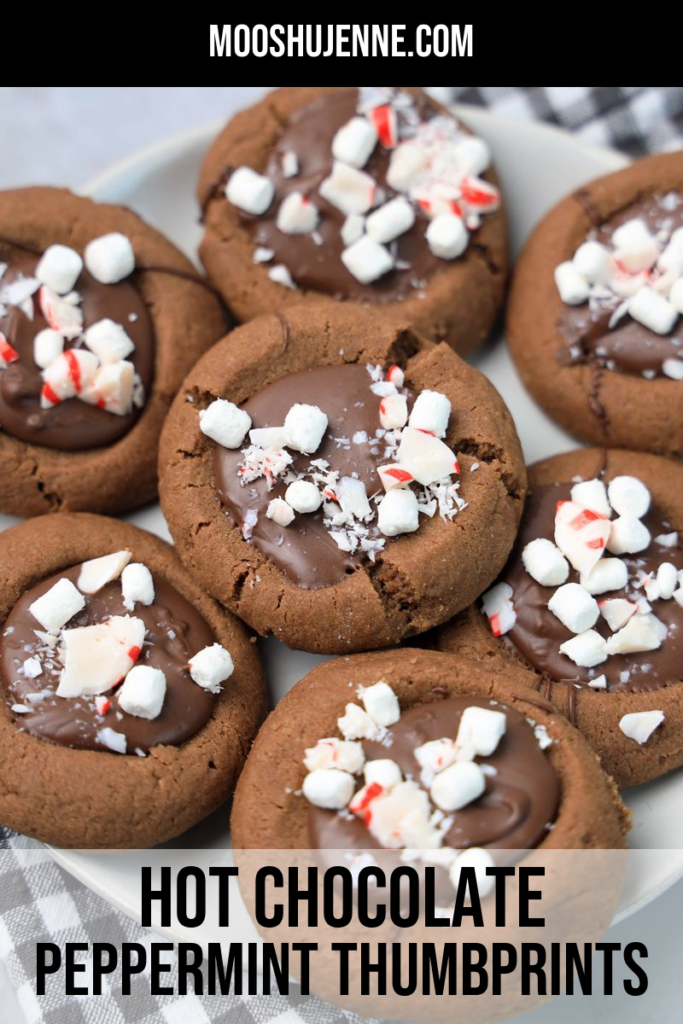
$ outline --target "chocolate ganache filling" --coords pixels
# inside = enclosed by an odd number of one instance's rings
[[[652,690],[683,679],[683,608],[674,600],[651,601],[652,612],[667,628],[667,635],[658,649],[624,654],[612,654],[594,668],[585,668],[577,665],[560,651],[560,646],[574,635],[547,607],[556,587],[541,585],[525,570],[521,555],[526,545],[538,538],[553,540],[557,502],[570,500],[571,484],[560,483],[535,488],[528,499],[518,539],[500,579],[511,586],[516,621],[504,638],[534,669],[556,681],[572,681],[585,686],[592,679],[605,675],[609,691],[638,692]],[[672,563],[678,571],[683,570],[683,551],[679,544],[668,546],[657,543],[656,538],[669,535],[676,525],[666,521],[654,505],[642,519],[653,538],[646,550],[633,555],[619,555],[629,569],[626,589],[602,593],[595,598],[598,602],[619,598],[635,602],[644,598],[643,579],[655,575],[662,562]],[[611,635],[606,621],[601,614],[593,628],[605,638]],[[579,574],[571,566],[566,583],[579,583]]]
[[[49,408],[40,406],[44,380],[34,358],[34,339],[39,332],[49,327],[40,288],[29,297],[25,305],[0,304],[0,332],[18,356],[0,371],[0,425],[5,432],[21,441],[63,451],[84,451],[113,444],[128,433],[138,418],[141,409],[134,403],[130,412],[120,415],[76,396],[61,401]],[[84,267],[75,285],[75,291],[81,300],[75,307],[82,311],[82,328],[75,337],[65,339],[64,351],[84,348],[82,333],[97,322],[108,319],[121,326],[134,344],[134,350],[127,358],[133,365],[144,393],[148,395],[152,382],[154,363],[154,333],[149,311],[132,278],[115,284],[101,284]],[[21,280],[34,278],[38,258],[24,256],[11,261],[0,282],[4,290]]]
[[[136,664],[162,670],[166,678],[166,691],[160,715],[151,720],[124,712],[118,705],[115,687],[106,693],[111,705],[103,715],[98,713],[95,697],[64,698],[55,694],[63,667],[58,643],[52,646],[36,633],[44,631],[28,607],[64,577],[76,585],[82,566],[75,566],[39,583],[24,594],[14,606],[0,633],[0,677],[6,702],[12,707],[18,726],[39,738],[72,747],[102,750],[109,746],[101,731],[110,729],[126,738],[126,753],[146,752],[157,744],[181,744],[204,726],[211,716],[215,700],[214,695],[193,681],[187,668],[188,659],[215,641],[207,622],[172,585],[158,575],[154,576],[155,598],[148,607],[137,602],[132,613],[124,604],[120,580],[111,581],[95,594],[85,596],[86,606],[66,624],[69,629],[102,623],[112,616],[131,615],[143,620],[146,638]],[[33,666],[24,668],[28,659],[38,659],[41,673],[33,675]]]

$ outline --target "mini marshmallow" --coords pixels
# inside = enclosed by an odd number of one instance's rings
[[[396,394],[382,398],[379,405],[380,421],[382,427],[386,429],[400,429],[404,427],[408,419],[407,398],[402,395]]]
[[[121,578],[122,595],[124,600],[124,605],[129,611],[133,610],[135,603],[139,603],[145,606],[150,606],[155,598],[155,589],[152,574],[146,565],[139,563],[130,563],[123,570]]]
[[[678,278],[673,284],[669,292],[668,300],[671,306],[675,309],[678,314],[683,313],[683,276]]]
[[[41,393],[41,407],[49,408],[61,401],[80,395],[86,396],[87,389],[95,379],[98,368],[98,360],[94,354],[80,349],[68,349],[54,359],[42,373],[44,383]]]
[[[60,629],[75,615],[85,607],[85,599],[70,580],[62,578],[44,594],[29,606],[29,610],[46,631]]]
[[[487,874],[487,869],[496,867],[495,861],[489,852],[482,848],[470,847],[457,855],[449,870],[449,879],[456,892],[459,888],[461,871],[465,867],[474,868],[477,890],[480,899],[485,899],[493,890],[495,883],[495,877]]]
[[[375,180],[369,175],[347,164],[335,160],[331,175],[322,182],[319,188],[319,193],[321,197],[346,215],[353,214],[364,214],[371,208],[375,199],[376,189]]]
[[[261,448],[277,450],[283,448],[286,444],[286,436],[284,427],[275,427],[273,428],[257,428],[249,430],[249,438],[251,443]]]
[[[139,658],[143,645],[146,631],[144,622],[140,618],[127,616],[111,616],[106,621],[89,626],[63,629],[60,656],[64,666],[56,692],[58,697],[70,698],[105,693],[124,678]]]
[[[145,665],[136,665],[130,670],[117,694],[118,704],[123,711],[136,717],[152,720],[158,717],[162,709],[166,693],[167,685],[166,676],[162,670]]]
[[[212,645],[205,647],[189,659],[188,666],[190,675],[194,682],[213,693],[218,693],[221,689],[220,684],[226,681],[234,672],[234,664],[230,653],[217,642]]]
[[[617,476],[609,483],[608,492],[609,500],[617,515],[631,518],[640,519],[648,512],[651,502],[650,492],[640,480],[631,476]]]
[[[322,497],[317,486],[311,482],[303,480],[297,480],[289,485],[285,493],[285,499],[288,504],[295,511],[303,514],[312,513],[318,510],[322,502]]]
[[[360,772],[365,762],[365,757],[362,745],[358,742],[342,740],[334,737],[317,740],[315,747],[306,749],[303,762],[308,771],[335,767],[353,774]]]
[[[268,270],[268,278],[275,283],[291,290],[296,290],[297,286],[288,268],[283,264],[276,264]]]
[[[662,370],[665,375],[671,379],[679,381],[683,379],[683,359],[673,358],[668,358],[663,361],[662,366]]]
[[[434,434],[438,438],[443,439],[446,435],[451,412],[451,403],[447,396],[439,392],[424,389],[417,397],[410,414],[409,423],[412,428]]]
[[[299,162],[296,152],[290,150],[283,154],[281,164],[282,168],[282,172],[285,178],[291,178],[296,176],[299,171]]]
[[[464,710],[460,719],[456,740],[456,748],[473,756],[489,756],[494,753],[506,731],[506,715],[502,712],[473,705]]]
[[[621,516],[612,522],[610,534],[607,547],[610,552],[617,555],[637,553],[646,549],[651,541],[651,534],[645,525],[638,519]]]
[[[653,332],[662,335],[668,334],[672,329],[678,317],[678,313],[668,301],[648,286],[642,286],[629,301],[628,310],[631,317]]]
[[[84,265],[81,256],[72,248],[54,243],[46,249],[38,263],[35,272],[35,276],[41,283],[46,285],[60,295],[65,295],[73,289]]]
[[[455,148],[454,153],[458,168],[466,174],[476,177],[484,173],[491,163],[491,154],[488,144],[481,138],[470,136],[462,139]]]
[[[347,806],[353,795],[355,787],[353,776],[346,772],[335,768],[316,769],[305,776],[302,787],[303,796],[313,805],[321,808],[333,810],[341,810]]]
[[[587,300],[590,290],[588,283],[584,277],[580,275],[571,261],[565,261],[556,267],[554,273],[555,284],[561,299],[564,303],[571,305],[580,305]]]
[[[64,338],[56,331],[49,328],[45,328],[37,333],[34,338],[34,342],[33,351],[34,361],[39,368],[46,369],[56,358],[62,354],[64,346]]]
[[[404,197],[399,196],[384,204],[368,216],[366,223],[367,234],[376,242],[384,244],[392,241],[410,229],[415,221],[414,207]]]
[[[619,728],[625,735],[642,745],[647,742],[656,729],[664,722],[665,716],[661,710],[651,710],[653,711],[635,712],[624,715],[619,722]]]
[[[204,434],[224,447],[231,449],[239,448],[251,426],[251,418],[246,412],[230,401],[223,399],[215,399],[206,409],[199,411],[199,421],[200,429]]]
[[[659,258],[659,247],[644,220],[640,218],[635,218],[627,221],[614,231],[611,241],[615,251],[614,256],[620,265],[629,273],[636,273],[650,269]]]
[[[281,232],[291,235],[308,234],[315,230],[318,223],[319,216],[317,208],[300,191],[292,191],[282,202],[278,211],[277,220],[277,227]]]
[[[342,251],[341,258],[348,271],[362,284],[370,284],[394,268],[394,262],[389,250],[366,235]]]
[[[426,232],[426,238],[431,252],[440,259],[452,260],[460,256],[466,250],[469,239],[469,234],[463,219],[454,214],[447,213],[436,216],[430,223]]]
[[[346,218],[340,231],[341,237],[345,247],[349,247],[363,236],[365,229],[365,219],[362,215],[356,214],[349,214]]]
[[[126,736],[109,727],[104,727],[97,732],[96,737],[97,741],[110,750],[117,753],[125,754],[127,750],[127,741]]]
[[[400,719],[400,708],[398,700],[393,690],[386,682],[381,681],[369,687],[360,689],[360,696],[366,711],[379,726],[386,727],[394,724]]]
[[[412,474],[405,467],[398,464],[379,467],[377,471],[384,486],[385,492],[397,487],[407,487],[414,478]]]
[[[345,714],[338,719],[338,727],[345,739],[350,740],[368,739],[373,740],[381,739],[383,731],[366,711],[357,704],[347,703],[345,710]]]
[[[413,491],[406,488],[396,488],[388,491],[383,498],[379,506],[378,515],[378,525],[380,532],[386,536],[395,536],[416,531],[419,526],[419,514],[417,498]]]
[[[665,562],[659,566],[657,573],[657,582],[659,589],[661,599],[668,600],[672,597],[677,586],[678,576],[676,566],[671,563]]]
[[[311,454],[316,452],[328,427],[328,417],[318,406],[303,404],[295,404],[290,409],[285,418],[284,427],[287,447],[304,454]]]
[[[119,282],[130,275],[135,268],[135,254],[129,238],[120,232],[113,232],[94,239],[85,246],[84,257],[85,266],[95,279],[104,284],[111,284]]]
[[[295,517],[295,513],[292,507],[282,498],[276,497],[269,502],[266,513],[266,517],[282,527],[286,527],[291,524]]]
[[[527,572],[542,586],[559,586],[565,582],[569,574],[569,564],[556,546],[551,541],[544,538],[538,538],[526,545],[522,552],[522,561]]]
[[[654,539],[655,543],[666,548],[678,546],[679,536],[678,531],[674,531],[667,534],[663,534],[657,535]]]
[[[589,573],[580,573],[580,584],[590,595],[596,595],[612,591],[621,590],[626,587],[628,579],[628,568],[625,562],[617,558],[602,558],[595,565]]]
[[[677,275],[683,273],[683,231],[680,227],[672,233],[666,248],[662,253],[658,260],[658,266],[661,271],[672,271]]]
[[[589,509],[584,508],[572,501],[562,501],[557,503],[555,519],[554,538],[559,549],[578,572],[588,574],[601,556],[610,534],[610,522]]]
[[[557,589],[548,602],[548,608],[571,632],[579,634],[583,633],[594,625],[599,616],[599,609],[597,603],[580,584],[568,583]]]
[[[113,363],[127,358],[135,349],[134,343],[122,326],[110,319],[106,318],[88,327],[84,334],[86,345],[97,356],[101,363]]]
[[[667,629],[653,614],[637,614],[630,618],[624,627],[610,637],[606,643],[606,651],[608,655],[619,654],[625,654],[656,650],[660,647],[663,639],[666,635]]]
[[[621,629],[638,610],[638,605],[623,598],[617,598],[615,599],[610,599],[599,602],[600,613],[604,618],[610,629],[614,632]]]
[[[400,444],[396,455],[397,461],[412,473],[415,479],[424,486],[459,472],[457,460],[451,449],[442,441],[436,437],[425,433],[409,425],[402,431]]]
[[[485,777],[479,765],[474,762],[460,762],[452,765],[437,774],[430,789],[430,796],[435,805],[443,811],[450,812],[459,810],[480,797],[486,791],[486,782]]]
[[[497,637],[506,634],[516,623],[516,614],[512,600],[513,590],[509,584],[502,582],[495,585],[482,596],[482,610],[487,617],[493,635]]]
[[[605,518],[610,519],[612,513],[608,499],[607,490],[603,481],[598,479],[592,479],[579,482],[571,488],[571,500],[577,504],[592,511]]]
[[[118,578],[130,561],[132,554],[129,550],[124,550],[83,562],[77,582],[78,589],[83,593],[94,594],[98,592],[108,583]]]
[[[602,663],[608,658],[603,637],[596,630],[590,629],[571,638],[560,645],[560,651],[580,667],[590,668]]]
[[[366,521],[372,518],[373,512],[368,499],[365,484],[359,479],[352,477],[342,477],[336,484],[335,491],[343,513],[349,514],[362,521]]]
[[[398,764],[390,759],[377,759],[375,760],[367,761],[363,769],[363,773],[365,784],[369,786],[375,784],[380,785],[384,791],[389,791],[402,782],[403,778],[401,770]]]
[[[393,189],[400,192],[408,192],[419,176],[426,170],[428,162],[428,155],[423,147],[411,141],[407,141],[400,144],[392,154],[386,176],[387,183]]]
[[[332,154],[335,159],[356,168],[363,168],[372,154],[378,140],[377,130],[369,118],[357,116],[350,120],[337,131],[332,140]]]
[[[270,206],[274,197],[274,186],[268,178],[259,174],[251,168],[242,166],[235,170],[228,181],[225,192],[228,201],[243,211],[256,216],[264,214]]]
[[[674,600],[679,606],[679,607],[683,608],[683,586],[680,586],[672,595]]]
[[[604,284],[609,281],[614,271],[614,260],[607,248],[593,239],[581,244],[574,255],[572,263],[578,274],[590,284]]]

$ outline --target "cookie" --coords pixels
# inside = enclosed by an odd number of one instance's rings
[[[665,459],[641,453],[611,450],[580,450],[538,463],[530,469],[530,493],[517,542],[498,583],[479,602],[438,632],[439,649],[487,659],[502,673],[524,667],[528,683],[568,717],[586,737],[620,787],[642,784],[683,764],[680,739],[681,721],[679,684],[683,679],[683,552],[680,539],[683,522],[683,469]]]
[[[65,847],[100,848],[144,848],[176,837],[216,809],[230,794],[264,712],[264,680],[256,650],[241,624],[206,595],[187,574],[169,545],[131,525],[90,514],[61,513],[24,522],[0,535],[0,681],[3,699],[0,711],[0,819],[6,825],[42,841]]]
[[[126,208],[100,204],[56,188],[27,188],[0,193],[0,470],[3,480],[0,511],[25,517],[59,510],[120,512],[150,501],[156,495],[156,460],[160,427],[184,374],[226,328],[220,303],[206,282],[170,242]]]
[[[504,211],[488,147],[445,109],[417,88],[287,87],[268,94],[259,104],[235,116],[217,138],[206,157],[197,187],[206,232],[199,253],[208,273],[238,320],[244,322],[266,312],[330,299],[374,305],[408,318],[419,332],[434,341],[445,341],[464,355],[488,337],[502,303],[508,265]]]
[[[514,540],[525,487],[525,473],[518,440],[509,413],[493,387],[443,343],[438,347],[424,340],[405,322],[354,306],[296,307],[284,314],[259,318],[231,333],[205,356],[186,380],[167,419],[160,450],[160,490],[162,505],[181,559],[206,589],[262,635],[272,634],[292,647],[318,652],[341,653],[386,646],[444,621],[483,591],[503,565]]]
[[[680,315],[683,307],[683,156],[681,152],[646,158],[621,171],[590,183],[564,199],[544,218],[527,243],[515,271],[508,308],[507,334],[513,358],[529,391],[548,414],[577,438],[599,445],[637,449],[672,456],[683,455],[683,346]]]

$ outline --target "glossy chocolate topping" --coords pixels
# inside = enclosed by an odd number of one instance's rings
[[[19,355],[19,359],[0,371],[0,425],[7,434],[28,443],[66,451],[88,450],[112,444],[128,433],[141,412],[135,407],[129,414],[121,416],[75,398],[68,399],[49,409],[41,409],[40,394],[43,382],[40,369],[33,359],[33,345],[36,334],[48,326],[41,310],[37,291],[33,297],[33,319],[17,306],[7,306],[7,312],[0,316],[0,330]],[[74,288],[82,296],[83,330],[102,319],[108,318],[121,325],[134,343],[135,349],[128,358],[133,364],[147,395],[151,386],[154,366],[154,332],[148,309],[132,278],[112,285],[100,284],[84,268]],[[20,276],[33,277],[38,260],[27,256],[12,261],[2,279],[2,284],[8,284]],[[65,342],[65,349],[82,346],[82,340]]]
[[[505,637],[533,668],[548,675],[554,680],[572,680],[585,684],[591,679],[605,674],[609,690],[633,692],[652,690],[683,678],[683,609],[673,600],[651,601],[653,614],[669,628],[669,634],[658,650],[609,656],[606,661],[592,669],[581,668],[560,652],[559,646],[574,636],[546,606],[556,588],[540,586],[526,571],[521,560],[521,553],[526,544],[537,538],[554,539],[554,520],[557,501],[570,499],[571,484],[556,484],[536,488],[528,499],[519,536],[508,563],[500,578],[512,587],[516,622]],[[643,590],[632,587],[637,571],[656,572],[661,562],[670,562],[683,570],[683,550],[679,547],[663,547],[653,542],[656,536],[669,533],[681,524],[666,523],[654,506],[643,519],[654,539],[649,547],[638,555],[620,556],[629,567],[629,580],[626,591],[607,592],[596,596],[597,601],[625,597],[632,601],[645,596]],[[593,628],[606,637],[612,634],[601,615]],[[579,583],[579,574],[571,568],[567,582]]]
[[[506,732],[494,753],[486,758],[476,758],[477,762],[490,765],[496,772],[486,776],[486,791],[480,798],[453,814],[453,825],[444,838],[444,846],[461,849],[473,846],[504,850],[524,850],[536,847],[555,818],[560,796],[560,781],[525,717],[505,705],[467,696],[463,696],[414,707],[402,712],[399,722],[392,726],[383,742],[361,741],[367,760],[390,758],[401,767],[404,777],[420,782],[420,767],[414,754],[416,748],[429,741],[456,737],[461,716],[467,707],[476,706],[506,712],[507,721]],[[377,842],[359,818],[318,808],[310,804],[309,815],[311,847],[323,850],[354,849],[379,849]]]
[[[312,459],[328,460],[330,469],[338,471],[341,477],[356,475],[365,483],[368,497],[384,491],[376,469],[387,462],[384,442],[374,435],[381,427],[379,416],[379,399],[370,389],[372,381],[364,364],[322,367],[289,375],[252,396],[242,407],[250,415],[253,428],[281,426],[292,405],[299,403],[319,406],[328,415],[328,431],[315,455],[303,456],[291,451],[294,459],[291,469],[295,472],[307,471]],[[250,541],[295,583],[306,589],[317,589],[337,583],[366,560],[367,555],[359,550],[352,554],[340,550],[325,524],[322,505],[318,512],[298,515],[290,525],[282,527],[266,516],[267,505],[273,497],[284,497],[287,485],[280,480],[269,492],[264,477],[242,487],[238,470],[243,458],[242,453],[216,445],[214,449],[214,472],[219,496],[237,524],[242,523],[250,509],[259,513]],[[407,388],[409,409],[414,396]],[[370,532],[381,537],[374,525]]]
[[[648,378],[663,375],[662,364],[667,358],[683,359],[683,324],[679,318],[670,334],[663,336],[653,332],[626,313],[613,328],[608,325],[616,307],[612,305],[591,310],[587,303],[577,306],[563,306],[559,322],[561,332],[568,346],[559,353],[560,362],[570,365],[591,360],[608,369]],[[669,234],[683,225],[683,199],[676,205],[669,203],[665,209],[662,205],[662,197],[656,195],[631,204],[597,229],[591,236],[610,249],[613,232],[623,223],[634,218],[642,218],[655,235],[664,228]]]
[[[290,271],[299,288],[315,290],[342,299],[380,303],[392,302],[410,296],[435,274],[450,265],[432,254],[425,237],[428,221],[425,214],[417,208],[415,225],[394,242],[397,259],[408,265],[405,269],[394,269],[370,285],[362,285],[342,264],[341,254],[346,246],[340,234],[346,215],[320,197],[319,186],[330,174],[333,162],[331,145],[335,133],[357,113],[358,91],[354,88],[323,97],[294,114],[280,137],[264,172],[275,186],[275,199],[265,215],[255,218],[242,213],[243,222],[251,224],[254,244],[274,251],[273,264],[284,264]],[[316,234],[287,235],[277,228],[276,219],[281,202],[291,191],[300,191],[315,204],[321,215]],[[399,194],[385,182],[391,152],[378,143],[363,171],[372,176],[389,200]],[[296,176],[287,178],[282,173],[282,158],[287,151],[296,153],[300,169]],[[438,113],[426,96],[415,97],[415,108],[423,121],[429,120]]]
[[[39,583],[23,595],[13,608],[0,633],[0,678],[7,703],[31,706],[31,712],[15,715],[18,726],[38,737],[64,745],[99,750],[106,749],[97,739],[98,731],[107,727],[126,736],[128,754],[146,750],[158,744],[180,744],[199,730],[211,717],[215,697],[192,680],[185,667],[189,658],[215,641],[207,622],[174,587],[156,573],[154,577],[155,601],[147,607],[137,603],[132,613],[123,604],[120,580],[112,581],[96,594],[86,597],[86,607],[69,621],[67,628],[97,624],[111,616],[133,615],[143,620],[146,628],[145,643],[137,664],[160,669],[166,674],[167,688],[162,711],[156,719],[149,720],[131,715],[120,710],[113,691],[106,694],[111,700],[111,708],[103,717],[97,714],[94,697],[64,698],[48,693],[40,702],[31,703],[28,694],[56,690],[62,666],[58,656],[59,647],[49,648],[34,632],[42,629],[28,607],[64,576],[76,584],[81,566],[75,566]],[[44,671],[35,678],[27,678],[22,671],[23,662],[34,655],[40,659]]]

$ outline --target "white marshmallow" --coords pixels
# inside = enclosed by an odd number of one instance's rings
[[[134,343],[122,326],[110,319],[106,318],[87,328],[84,335],[87,346],[97,356],[101,363],[113,363],[127,358],[135,349]]]
[[[569,657],[574,663],[581,667],[590,668],[602,663],[608,658],[603,637],[596,630],[590,629],[583,633],[576,635],[560,645],[560,651]]]
[[[360,696],[366,711],[379,726],[386,727],[396,723],[400,717],[400,708],[398,700],[392,688],[383,680],[369,687],[360,689]]]
[[[628,579],[628,568],[625,562],[617,558],[603,558],[598,561],[590,572],[580,574],[580,583],[589,594],[596,595],[612,591],[625,589]]]
[[[558,502],[555,518],[554,540],[562,553],[579,573],[589,574],[602,554],[610,533],[610,522],[591,510],[586,509],[572,501]]]
[[[44,594],[29,606],[29,610],[45,630],[55,630],[60,629],[75,615],[85,607],[85,600],[82,595],[70,580],[62,578]]]
[[[678,313],[668,301],[648,286],[642,286],[629,301],[628,310],[631,317],[656,334],[665,335],[671,331],[678,317]]]
[[[146,565],[139,563],[133,563],[126,566],[123,570],[121,579],[122,593],[125,607],[130,611],[137,602],[145,606],[151,605],[155,598],[155,589],[152,574]]]
[[[113,232],[94,239],[86,245],[84,252],[84,260],[87,270],[100,282],[106,284],[117,283],[130,275],[135,268],[135,254],[129,238],[120,232]]]
[[[338,728],[346,740],[370,739],[374,740],[382,738],[383,731],[366,711],[357,704],[348,703],[345,708],[345,714],[338,719]]]
[[[504,712],[472,705],[464,710],[461,717],[456,738],[456,745],[458,749],[472,754],[486,757],[494,753],[506,731],[506,716]]]
[[[357,168],[363,168],[372,154],[378,140],[378,135],[374,125],[368,118],[358,116],[352,118],[335,133],[332,142],[332,154],[335,159]]]
[[[415,221],[415,214],[413,206],[404,197],[399,196],[384,204],[368,216],[366,223],[367,234],[376,242],[385,244],[390,242],[402,235],[412,227]]]
[[[366,235],[342,251],[341,258],[348,271],[362,284],[370,284],[394,268],[394,262],[389,250]]]
[[[269,502],[266,513],[266,517],[282,527],[286,527],[291,524],[295,517],[295,513],[292,507],[282,498],[276,497]]]
[[[351,477],[342,477],[335,486],[335,492],[343,512],[349,514],[362,521],[366,521],[372,518],[373,512],[368,499],[365,484],[361,480]]]
[[[167,685],[166,676],[162,670],[144,665],[136,665],[128,673],[117,694],[118,703],[122,710],[131,715],[150,720],[157,718],[162,709],[166,693]]]
[[[463,219],[454,214],[440,214],[431,221],[426,232],[426,238],[431,252],[440,259],[449,260],[457,258],[466,250],[469,239],[469,233]]]
[[[392,153],[387,173],[387,183],[392,189],[402,192],[407,192],[422,173],[426,170],[428,162],[428,155],[423,147],[409,140],[400,144]]]
[[[659,247],[655,239],[644,221],[638,217],[627,221],[614,231],[611,241],[614,248],[614,258],[630,273],[635,273],[651,268],[659,257]]]
[[[683,608],[683,586],[679,586],[679,588],[672,594],[673,598],[679,606]]]
[[[479,765],[474,762],[460,762],[452,765],[437,774],[430,789],[430,795],[432,800],[437,807],[446,812],[457,811],[476,800],[485,792],[486,786],[485,777]]]
[[[638,610],[638,606],[624,598],[618,598],[614,599],[610,599],[599,602],[599,607],[601,615],[603,616],[609,627],[613,632],[621,629]]]
[[[471,135],[462,139],[455,148],[454,153],[458,168],[469,175],[477,177],[485,172],[491,163],[491,154],[488,144],[482,139]]]
[[[659,567],[657,574],[657,582],[659,589],[661,599],[668,600],[672,597],[677,586],[678,575],[676,567],[672,563],[664,562]]]
[[[64,346],[64,339],[58,332],[49,328],[45,328],[37,333],[34,338],[33,354],[36,365],[42,369],[47,368],[58,356],[62,354]]]
[[[80,395],[85,398],[89,387],[96,377],[98,366],[97,357],[92,353],[79,349],[69,349],[58,356],[41,372],[45,384],[41,393],[41,406],[48,409],[54,404],[54,396],[61,401]]]
[[[287,447],[304,454],[311,454],[316,452],[324,436],[328,426],[328,417],[318,406],[304,404],[295,404],[290,409],[285,418],[284,427]]]
[[[346,218],[340,232],[342,240],[344,243],[345,247],[349,247],[363,236],[365,229],[365,219],[362,215],[356,214],[349,214]]]
[[[217,642],[212,645],[205,647],[189,659],[188,666],[191,677],[195,683],[212,693],[218,693],[221,688],[220,684],[226,681],[234,673],[234,662],[229,652]]]
[[[119,577],[131,559],[132,553],[128,550],[124,550],[83,562],[77,582],[78,589],[82,592],[88,594],[94,594],[100,591],[106,584]]]
[[[296,152],[290,150],[283,154],[281,164],[282,168],[282,172],[285,178],[291,178],[296,176],[299,171],[299,162]]]
[[[611,510],[607,494],[607,490],[603,481],[598,479],[592,479],[579,482],[571,488],[571,497],[572,501],[583,507],[591,510],[608,519],[611,518]]]
[[[640,480],[631,476],[617,476],[609,483],[608,492],[609,500],[617,515],[638,519],[642,518],[649,510],[651,502],[650,492]]]
[[[551,541],[544,538],[538,538],[526,545],[522,552],[522,562],[527,572],[542,586],[559,586],[565,582],[569,574],[569,564],[556,546]]]
[[[138,618],[127,616],[113,616],[104,622],[85,627],[67,628],[62,635],[62,648],[60,655],[64,666],[56,692],[57,696],[66,698],[100,694],[108,691],[126,676],[137,660],[142,649],[146,630],[144,622]]]
[[[683,359],[673,358],[668,358],[663,361],[662,366],[663,373],[670,378],[678,381],[683,380]]]
[[[362,745],[358,742],[342,740],[334,737],[317,740],[315,747],[306,749],[303,763],[309,772],[317,769],[338,768],[353,774],[360,772],[365,762],[365,757]]]
[[[322,182],[319,188],[319,195],[332,205],[342,211],[345,215],[366,213],[373,205],[376,192],[376,182],[371,176],[347,164],[335,160],[331,175]]]
[[[669,291],[668,301],[678,314],[683,313],[683,276],[677,278]]]
[[[224,447],[231,449],[239,448],[251,426],[251,418],[246,412],[230,401],[223,399],[215,399],[206,409],[199,411],[199,421],[200,429],[204,434]]]
[[[635,712],[624,715],[619,722],[619,728],[625,735],[642,745],[647,742],[656,729],[664,722],[665,716],[661,710],[651,710],[653,711]]]
[[[314,483],[303,480],[297,480],[290,484],[287,488],[285,495],[285,499],[289,506],[295,511],[303,514],[312,513],[318,510],[322,502],[322,497],[318,488]]]
[[[347,806],[353,795],[355,787],[353,776],[346,772],[335,768],[316,769],[305,776],[302,788],[304,797],[315,806],[326,809],[335,810],[341,810]]]
[[[397,461],[408,469],[417,481],[425,486],[458,472],[457,460],[451,449],[442,440],[407,425],[402,432],[400,444],[396,455]]]
[[[453,887],[457,892],[460,882],[461,869],[465,867],[474,868],[477,888],[480,899],[486,898],[493,890],[495,883],[494,876],[486,875],[487,868],[495,868],[495,861],[489,852],[483,848],[471,847],[457,855],[449,870],[449,878]]]
[[[610,637],[606,643],[606,651],[608,655],[619,654],[626,654],[659,649],[667,631],[665,626],[652,614],[638,614],[631,617],[624,627]]]
[[[319,216],[317,208],[300,191],[292,191],[282,202],[278,211],[276,224],[280,231],[289,235],[308,234],[315,230],[318,223]]]
[[[683,273],[683,230],[680,228],[672,233],[667,246],[658,259],[658,266],[661,271],[672,271],[677,274]]]
[[[367,761],[363,769],[364,780],[366,785],[379,784],[385,791],[389,791],[402,782],[403,778],[401,770],[398,764],[390,759],[377,759],[375,760]]]
[[[378,513],[378,525],[380,532],[386,536],[395,536],[416,531],[419,526],[419,512],[417,498],[413,491],[406,488],[396,488],[387,492],[380,503]]]
[[[513,601],[513,589],[509,584],[502,582],[495,585],[482,596],[482,608],[488,619],[491,630],[494,636],[502,636],[515,626],[516,616]]]
[[[268,270],[268,278],[275,283],[291,290],[296,290],[297,286],[288,268],[283,264],[276,264]]]
[[[254,428],[249,431],[249,438],[252,444],[265,449],[270,449],[277,450],[286,446],[286,436],[284,427],[274,427],[272,428]]]
[[[418,395],[412,408],[409,420],[410,426],[415,429],[428,431],[437,437],[442,439],[446,436],[451,412],[451,403],[447,396],[439,392],[430,390],[424,390]]]
[[[65,295],[73,289],[84,265],[81,256],[72,248],[54,243],[46,249],[38,263],[35,272],[35,276],[41,283],[46,285],[60,295]]]
[[[571,261],[565,261],[556,267],[554,273],[555,284],[561,299],[565,304],[576,305],[583,304],[587,300],[590,290],[589,285],[584,277],[580,275]]]
[[[408,419],[407,398],[402,395],[396,394],[381,398],[379,406],[380,422],[382,427],[386,429],[401,429],[406,423]]]
[[[228,181],[225,192],[228,201],[243,211],[256,216],[264,214],[270,206],[274,197],[274,186],[268,178],[259,174],[251,168],[243,166],[235,170]]]
[[[651,541],[651,533],[639,519],[621,516],[612,522],[610,536],[607,545],[608,550],[616,555],[637,553],[646,549]]]
[[[574,255],[572,262],[575,269],[580,276],[591,284],[605,284],[610,278],[614,270],[614,260],[606,247],[594,240],[589,240],[581,245]]]
[[[557,589],[548,602],[548,609],[571,631],[578,634],[583,633],[594,625],[599,616],[599,609],[596,601],[581,585],[574,583],[567,583]]]
[[[413,475],[405,467],[397,464],[390,465],[379,467],[377,471],[384,487],[385,492],[397,487],[407,487],[413,479]]]

